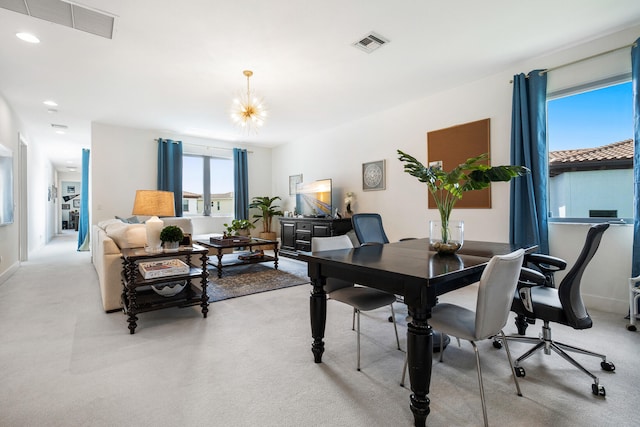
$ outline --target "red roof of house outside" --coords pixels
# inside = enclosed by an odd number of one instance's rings
[[[633,139],[626,140],[599,147],[568,150],[562,150],[549,152],[549,160],[550,164],[559,163],[591,162],[605,160],[615,160],[632,159],[634,154]]]
[[[552,177],[566,172],[620,169],[629,169],[633,168],[633,164],[634,148],[633,139],[625,140],[599,147],[567,150],[561,150],[549,152],[549,175]]]
[[[228,192],[226,193],[215,193],[211,194],[211,199],[216,199],[233,198],[233,192]],[[183,198],[187,198],[198,199],[203,197],[202,194],[185,191],[183,191]]]

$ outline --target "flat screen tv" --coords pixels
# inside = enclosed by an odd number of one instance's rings
[[[332,183],[331,179],[325,179],[307,183],[298,183],[296,193],[296,212],[306,217],[327,217],[331,216],[332,208]]]

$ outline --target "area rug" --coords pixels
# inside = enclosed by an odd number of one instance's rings
[[[259,264],[251,264],[243,266],[236,266],[223,269],[223,274],[222,278],[218,278],[216,268],[210,269],[209,284],[207,287],[207,292],[210,302],[214,302],[242,296],[284,288],[309,283],[309,278],[305,276],[299,276],[280,270],[276,270],[270,266]]]

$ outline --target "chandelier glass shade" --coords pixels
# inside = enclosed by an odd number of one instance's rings
[[[232,121],[242,129],[244,133],[257,133],[258,128],[264,124],[267,116],[267,111],[263,101],[250,90],[250,77],[254,74],[249,69],[242,72],[247,78],[247,88],[246,93],[242,93],[234,99],[231,110],[231,115]]]

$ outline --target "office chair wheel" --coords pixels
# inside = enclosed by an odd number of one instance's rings
[[[492,345],[493,343],[493,347],[497,349],[501,349],[503,346],[502,342],[499,340],[498,339],[494,339]]]
[[[526,373],[524,368],[519,366],[515,366],[517,367],[514,367],[515,373],[517,377],[521,378],[525,377]]]
[[[637,329],[635,325],[630,324],[629,323],[626,327],[628,331],[636,331]]]
[[[601,368],[606,371],[613,371],[615,370],[615,366],[612,362],[604,361],[602,362],[601,363]]]
[[[606,396],[606,392],[604,386],[603,386],[599,384],[592,384],[592,393],[597,396]]]

